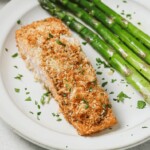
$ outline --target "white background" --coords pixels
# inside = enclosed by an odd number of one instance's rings
[[[17,135],[11,131],[7,125],[1,120],[0,121],[0,150],[46,150],[44,149],[43,149],[35,145],[30,143],[31,142],[28,142]],[[129,149],[132,150],[150,150],[150,141],[149,141],[145,143],[136,147]],[[134,0],[137,1],[139,3],[140,3],[145,6],[145,7],[150,9],[150,1],[148,0]],[[0,11],[4,5],[6,5],[9,0],[0,0]]]

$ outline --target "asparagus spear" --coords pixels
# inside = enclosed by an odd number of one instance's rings
[[[100,0],[93,0],[93,2],[96,6],[102,10],[108,15],[112,18],[112,20],[116,21],[118,23],[124,28],[128,30],[131,34],[137,38],[142,42],[149,48],[150,48],[150,36],[146,34],[131,23],[121,16],[114,11],[106,5]]]
[[[51,1],[59,2],[65,6],[72,12],[77,16],[83,20],[84,22],[88,24],[93,28],[110,44],[121,54],[124,59],[125,59],[135,68],[146,78],[150,81],[150,66],[146,63],[133,52],[125,45],[124,45],[120,39],[115,36],[112,32],[101,23],[95,19],[86,12],[76,4],[71,2],[68,0],[53,0]]]
[[[85,10],[91,15],[95,17],[100,21],[102,22],[116,34],[119,36],[122,41],[132,49],[136,53],[141,57],[148,63],[150,64],[150,53],[149,49],[148,49],[132,35],[130,34],[118,24],[113,20],[111,18],[107,17],[107,15],[101,11],[101,10],[94,6],[94,4],[89,2],[86,0],[81,0],[83,1],[77,0],[72,0],[76,2],[84,8],[86,8]]]
[[[53,3],[48,0],[39,0],[41,6],[53,15],[64,21],[69,27],[75,31],[92,46],[96,50],[108,61],[110,65],[123,75],[130,84],[138,91],[142,94],[145,100],[149,103],[150,103],[150,85],[148,81],[137,71],[127,62],[114,50],[110,47],[102,40],[99,37],[99,36],[89,29],[82,24],[75,20],[74,17],[69,14],[62,9],[64,8],[62,8],[57,5]]]

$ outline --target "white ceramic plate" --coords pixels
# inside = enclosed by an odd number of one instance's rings
[[[79,136],[74,128],[69,123],[65,121],[62,115],[60,113],[61,122],[57,121],[57,117],[53,117],[52,113],[58,113],[58,106],[55,100],[51,99],[50,103],[43,106],[39,109],[35,103],[36,100],[40,105],[40,98],[45,91],[40,84],[34,81],[33,74],[25,67],[24,63],[20,57],[12,58],[12,55],[17,52],[15,40],[15,30],[21,27],[21,25],[17,25],[17,20],[21,20],[22,25],[25,25],[44,18],[49,17],[49,14],[41,8],[36,0],[13,0],[1,11],[0,18],[1,21],[0,26],[0,116],[17,134],[32,142],[48,149],[55,149],[84,150],[95,150],[118,149],[128,148],[141,143],[149,139],[150,135],[150,106],[147,105],[144,110],[137,109],[137,101],[143,99],[140,94],[135,91],[130,85],[126,86],[127,84],[117,72],[111,73],[110,69],[107,69],[102,66],[100,69],[97,69],[95,58],[102,58],[97,52],[88,45],[82,46],[84,51],[96,70],[104,73],[100,76],[98,76],[100,83],[108,82],[105,88],[109,93],[114,91],[114,94],[110,94],[110,100],[113,106],[113,108],[118,120],[118,125],[101,133],[88,137]],[[106,3],[120,13],[123,10],[128,13],[132,13],[132,20],[137,26],[137,22],[141,22],[143,24],[139,27],[147,33],[150,34],[150,21],[148,20],[150,13],[148,10],[133,1],[124,4],[121,0],[105,0]],[[132,99],[125,99],[124,103],[118,103],[112,100],[122,91],[127,94]],[[18,74],[22,74],[23,76],[21,81],[14,79]],[[32,101],[24,101],[29,95],[32,99]],[[16,94],[14,88],[19,88],[20,92]],[[42,112],[39,116],[40,121],[37,118],[37,112]],[[117,79],[117,82],[111,83],[111,79]],[[78,35],[74,34],[74,36],[79,38],[80,42],[82,42]],[[25,92],[31,92],[27,95]],[[119,8],[115,7],[119,4]],[[17,69],[13,66],[19,67]],[[5,51],[7,47],[8,51]]]

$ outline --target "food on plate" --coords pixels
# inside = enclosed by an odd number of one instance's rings
[[[117,122],[108,99],[108,95],[98,84],[95,71],[87,58],[82,50],[80,45],[77,39],[73,38],[69,29],[65,26],[61,20],[52,17],[44,20],[35,22],[29,25],[25,26],[20,29],[16,31],[16,40],[19,51],[21,56],[25,62],[28,68],[34,72],[35,76],[46,88],[50,90],[53,96],[57,101],[59,105],[61,111],[65,117],[77,130],[80,135],[89,135],[91,134],[113,126]]]
[[[99,33],[101,37],[102,37],[113,47],[114,47],[117,52],[121,54],[123,58],[133,66],[138,71],[146,78],[150,81],[150,66],[143,60],[138,56],[130,49],[115,35],[106,27],[100,22],[96,20],[85,11],[74,3],[73,3],[69,1],[60,1],[62,5],[66,6],[67,8],[77,16],[83,20],[84,22],[88,24]],[[143,45],[139,42],[136,39],[136,42],[130,41],[131,38],[128,37],[124,39],[130,39],[126,42],[131,42],[130,46],[131,45],[138,51],[137,53],[141,54],[143,58],[144,59],[149,63],[150,63],[150,53],[148,49]],[[112,28],[116,30],[115,31],[117,30],[117,34],[119,31],[123,37],[124,38],[126,34],[124,33],[127,33],[120,30],[121,28],[118,29],[118,26],[120,27],[118,24],[116,27],[113,23]],[[109,17],[104,18],[105,16],[105,14],[101,13],[97,8],[96,10],[98,11],[95,15],[99,18],[98,16],[102,17],[103,20],[109,19],[107,18]],[[79,2],[77,3],[84,5],[82,4],[90,5],[89,7],[92,8],[90,4],[93,4],[88,2],[85,0]],[[138,47],[137,44],[140,44],[141,47]],[[93,11],[94,13],[94,9],[92,9]],[[86,11],[88,9],[87,7]],[[143,57],[144,54],[145,57]],[[78,0],[73,0],[76,1]],[[104,22],[106,21],[102,21]],[[120,37],[120,34],[119,35]],[[144,67],[141,67],[142,66]]]
[[[57,2],[56,4],[56,0],[55,1],[51,0],[39,0],[40,3],[42,7],[50,13],[50,14],[55,16],[62,20],[67,25],[76,32],[84,39],[96,50],[103,56],[108,63],[122,75],[123,75],[128,82],[129,83],[140,93],[142,94],[145,100],[149,103],[150,103],[150,86],[149,81],[144,78],[142,74],[141,76],[141,72],[139,72],[130,64],[126,61],[126,58],[121,57],[121,55],[114,49],[105,41],[102,39],[94,32],[84,25],[82,24],[78,21],[64,9],[64,7],[59,6]],[[75,16],[81,17],[81,15],[83,16],[82,12]],[[141,64],[141,68],[145,68],[145,66]],[[67,6],[68,1],[62,1],[67,3],[65,3]],[[75,5],[76,9],[78,9],[78,5]],[[91,17],[87,16],[88,20],[90,18],[91,20]],[[72,6],[70,3],[69,4]],[[138,61],[137,64],[139,63]]]
[[[96,7],[93,3],[86,0],[78,1],[80,0],[72,0],[74,1],[78,4],[80,5],[77,8],[76,4],[71,2],[65,3],[65,6],[76,14],[78,14],[80,11],[80,18],[82,18],[85,22],[93,27],[104,39],[108,41],[109,44],[113,47],[130,63],[139,71],[149,80],[150,80],[149,75],[150,77],[150,65],[149,67],[146,63],[150,64],[150,54],[149,49],[145,46],[131,34],[119,25],[113,18],[108,16],[101,10]],[[146,69],[145,68],[145,72],[143,68],[141,68],[141,65],[144,65]],[[92,11],[92,15],[88,14]],[[81,8],[85,8],[86,7],[85,11]],[[90,17],[90,20],[86,18]],[[149,37],[149,41],[150,43],[150,39]],[[146,36],[143,32],[142,33]],[[140,56],[141,58],[141,59],[139,58]],[[88,13],[85,12],[87,11]],[[145,60],[146,62],[143,61]],[[81,14],[82,12],[82,16]],[[105,26],[106,24],[106,28]]]
[[[93,3],[100,9],[105,12],[108,16],[112,17],[114,21],[115,21],[128,31],[130,33],[138,39],[145,45],[149,48],[150,48],[150,36],[145,33],[130,22],[125,19],[120,15],[110,8],[100,0],[93,0]]]

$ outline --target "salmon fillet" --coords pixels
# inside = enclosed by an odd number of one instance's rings
[[[61,111],[68,122],[72,124],[77,130],[80,135],[89,135],[93,133],[98,132],[102,130],[110,127],[117,122],[108,99],[108,95],[98,84],[95,71],[91,64],[82,50],[80,45],[77,39],[73,38],[69,29],[63,24],[61,20],[52,17],[44,20],[35,22],[20,29],[16,31],[16,40],[18,49],[21,56],[30,70],[32,70],[41,83],[43,83],[46,88],[50,90],[53,96],[58,103]]]

